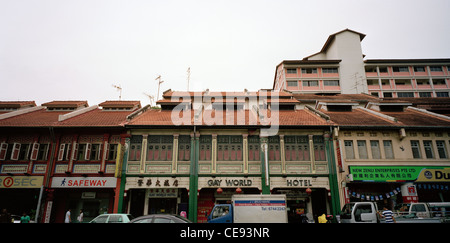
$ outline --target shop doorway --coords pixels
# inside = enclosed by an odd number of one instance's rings
[[[177,198],[150,198],[149,201],[148,210],[148,214],[176,214],[177,212]]]
[[[311,195],[312,207],[313,215],[315,222],[318,222],[318,216],[320,216],[323,214],[327,214],[327,192],[324,188],[320,188],[318,189],[313,189]]]
[[[136,217],[142,216],[144,211],[145,197],[145,189],[132,189],[134,190],[130,190],[130,201],[131,199],[130,206],[130,214]]]

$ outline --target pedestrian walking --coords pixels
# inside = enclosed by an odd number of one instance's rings
[[[77,218],[78,222],[81,223],[83,222],[84,213],[83,215],[83,209],[80,209],[80,213],[78,217]]]
[[[71,209],[69,208],[65,215],[65,223],[71,223]]]
[[[22,217],[20,219],[20,223],[29,223],[30,219],[30,216],[27,215],[26,212],[23,212]]]
[[[385,218],[386,223],[396,223],[395,219],[393,215],[393,212],[390,210],[385,206],[383,207],[383,211],[381,215],[381,216]]]

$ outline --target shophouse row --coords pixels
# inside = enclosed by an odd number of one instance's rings
[[[302,213],[314,218],[322,213],[337,214],[345,201],[370,200],[393,206],[408,201],[450,201],[449,182],[450,117],[418,108],[423,100],[418,103],[397,99],[383,99],[366,94],[334,95],[293,94],[287,91],[227,92],[179,92],[168,90],[158,102],[159,107],[141,106],[139,101],[108,101],[90,107],[86,101],[53,101],[38,106],[33,102],[0,102],[0,206],[18,215],[25,211],[38,216],[38,222],[63,222],[65,210],[71,208],[75,218],[79,209],[84,209],[86,221],[104,212],[125,212],[137,216],[156,213],[179,213],[184,210],[190,219],[196,222],[206,222],[205,216],[215,203],[228,202],[233,194],[287,194],[290,222],[296,222]],[[427,104],[433,104],[447,98],[428,98]]]

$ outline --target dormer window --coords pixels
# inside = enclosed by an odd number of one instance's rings
[[[48,107],[47,110],[50,111],[68,111],[75,110],[75,108],[71,107]]]
[[[89,106],[87,102],[88,101],[51,101],[53,102],[48,102],[41,105],[46,107],[48,111],[71,111],[85,108]]]
[[[352,106],[350,105],[327,105],[327,110],[330,111],[339,111],[343,112],[348,111],[352,111]]]
[[[404,106],[402,105],[380,105],[379,108],[380,106],[380,111],[387,112],[402,112],[404,110]]]
[[[133,109],[130,107],[111,107],[109,108],[103,108],[104,111],[125,111]]]

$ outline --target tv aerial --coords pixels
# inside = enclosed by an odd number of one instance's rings
[[[122,88],[120,85],[113,85],[115,84],[111,85],[118,90],[116,91],[119,91],[119,100],[121,100]]]
[[[145,92],[142,93],[149,98],[150,102],[150,108],[152,105],[152,103],[154,99],[154,96],[149,94]]]

